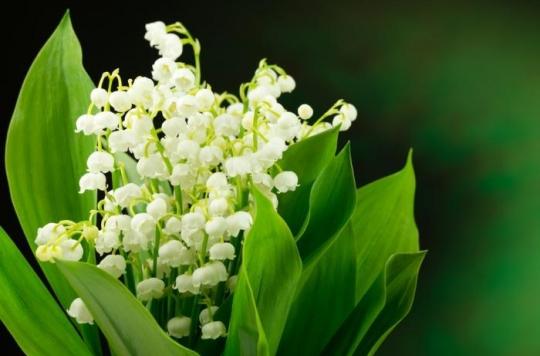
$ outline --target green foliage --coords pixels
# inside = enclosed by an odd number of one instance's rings
[[[174,341],[163,331],[149,312],[130,292],[125,286],[105,272],[94,266],[86,263],[76,262],[59,261],[57,266],[87,306],[101,330],[106,337],[113,354],[118,356],[147,355],[198,355],[193,351],[189,350]]]
[[[80,220],[87,218],[89,210],[95,206],[95,193],[78,194],[78,182],[86,167],[86,157],[92,152],[95,145],[95,138],[75,134],[75,119],[86,111],[88,104],[88,97],[93,85],[82,65],[82,56],[80,46],[72,27],[69,15],[66,14],[55,31],[36,57],[24,81],[8,131],[6,147],[6,170],[12,201],[25,235],[32,250],[35,250],[34,240],[38,228],[51,221],[58,221],[63,219]],[[66,308],[76,296],[60,274],[54,264],[39,263],[62,305]]]
[[[1,287],[0,298],[0,319],[25,353],[31,355],[92,355],[68,319],[42,282],[7,235],[4,230],[0,228],[0,283]]]
[[[270,202],[256,189],[251,190],[255,200],[256,213],[254,224],[245,240],[242,257],[243,261],[233,301],[232,313],[225,355],[272,355],[276,353],[293,297],[296,285],[302,271],[302,263],[293,237],[287,225],[277,213]]]

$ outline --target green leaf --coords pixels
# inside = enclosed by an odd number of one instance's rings
[[[347,222],[354,210],[356,201],[354,174],[350,154],[350,144],[347,144],[344,148],[323,170],[315,181],[311,190],[308,215],[304,224],[303,233],[299,234],[298,247],[305,266],[311,262],[327,248],[337,234]]]
[[[313,183],[319,174],[334,157],[336,151],[339,128],[336,127],[313,136],[292,145],[288,149],[284,154],[282,159],[278,163],[283,170],[294,171],[298,176],[299,182],[299,186],[296,190],[279,195],[279,202],[278,211],[287,223],[294,236],[300,231],[308,212],[309,206],[309,196],[311,189]]]
[[[121,152],[117,152],[113,154],[117,165],[123,164],[128,181],[132,183],[139,184],[143,184],[143,181],[139,175],[136,169],[136,161],[132,157],[125,153]],[[113,187],[116,188],[122,186],[121,175],[119,170],[117,170],[112,174],[112,179]]]
[[[0,230],[0,319],[25,353],[29,355],[92,355],[65,314],[15,245],[1,227]]]
[[[361,301],[352,312],[336,333],[331,341],[325,348],[325,354],[354,355],[370,355],[374,353],[390,332],[409,312],[413,303],[419,270],[421,264],[425,256],[425,251],[414,253],[394,254],[387,261],[385,270],[377,279]]]
[[[86,111],[93,84],[82,66],[82,58],[80,46],[72,27],[67,12],[57,28],[36,57],[24,81],[8,131],[6,147],[6,169],[11,197],[19,220],[31,248],[35,249],[34,240],[39,226],[64,219],[78,220],[87,219],[89,211],[95,204],[96,196],[92,193],[78,194],[78,180],[85,171],[87,157],[94,148],[95,139],[81,134],[74,134],[76,118]],[[59,272],[54,264],[46,263],[40,265],[62,305],[66,308],[76,296]]]
[[[286,224],[273,208],[271,202],[259,191],[255,187],[252,191],[255,203],[256,210],[254,223],[244,242],[242,261],[238,282],[234,294],[229,334],[225,349],[225,355],[272,355],[276,353],[296,287],[302,268],[301,260],[293,237]]]
[[[304,269],[289,316],[280,349],[280,354],[320,354],[342,324],[370,289],[382,272],[389,257],[395,253],[418,252],[418,232],[415,225],[413,213],[415,182],[410,155],[406,166],[399,172],[374,182],[358,190],[356,207],[349,222],[334,241],[319,259]],[[302,342],[307,338],[309,343]]]
[[[57,261],[60,270],[84,302],[94,317],[95,321],[106,337],[115,356],[131,355],[198,355],[193,351],[188,349],[172,340],[160,327],[149,312],[129,291],[125,286],[105,272],[94,266],[86,263],[79,262]]]

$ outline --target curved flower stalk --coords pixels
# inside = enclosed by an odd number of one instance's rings
[[[234,288],[241,263],[243,238],[253,224],[251,187],[255,186],[278,208],[278,195],[297,189],[298,183],[297,172],[283,170],[278,163],[289,146],[336,126],[345,131],[357,117],[355,106],[340,100],[316,120],[309,121],[313,115],[312,107],[304,103],[294,112],[286,110],[278,101],[279,97],[294,90],[296,81],[280,67],[261,60],[251,81],[240,86],[239,95],[214,92],[209,84],[201,80],[200,44],[181,23],[166,25],[161,22],[146,24],[145,38],[161,54],[152,67],[151,78],[142,76],[126,80],[121,78],[119,70],[105,73],[91,94],[87,112],[76,120],[77,133],[96,136],[96,148],[87,158],[87,172],[79,179],[80,193],[97,190],[102,197],[86,220],[76,222],[67,220],[46,224],[37,231],[36,256],[42,261],[68,260],[77,261],[96,252],[100,257],[97,266],[115,278],[120,278],[153,313],[175,339],[199,335],[203,339],[215,339],[228,335],[224,322],[214,320],[214,314]],[[68,313],[80,323],[93,323],[82,300],[74,299]],[[193,65],[178,61],[186,46],[192,48],[195,60]],[[126,155],[132,156],[136,163],[136,178],[126,172]],[[192,300],[191,310],[184,305],[186,300]],[[120,182],[112,187],[107,181]]]

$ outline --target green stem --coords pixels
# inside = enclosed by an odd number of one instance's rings
[[[193,302],[191,314],[191,326],[189,340],[189,345],[193,345],[195,340],[195,336],[197,329],[199,310],[199,295],[196,295],[193,300]]]
[[[156,225],[154,244],[153,256],[152,273],[153,277],[157,277],[157,260],[159,248],[160,239],[161,235],[161,230],[159,224]]]

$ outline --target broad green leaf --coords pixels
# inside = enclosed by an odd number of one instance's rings
[[[339,129],[337,127],[313,136],[294,144],[288,148],[283,157],[278,163],[282,170],[293,171],[298,175],[299,183],[299,187],[294,191],[288,192],[279,196],[279,202],[278,211],[287,223],[294,236],[300,231],[308,212],[309,206],[309,196],[313,182],[324,168],[334,157],[336,151]]]
[[[363,355],[373,354],[393,328],[402,320],[411,309],[416,287],[419,269],[425,255],[425,251],[413,253],[397,254],[392,255],[387,262],[385,270],[377,279],[366,294],[339,329],[325,349],[325,354],[354,355],[352,354]]]
[[[357,200],[355,209],[348,224],[319,259],[308,266],[303,272],[289,316],[280,348],[280,354],[319,354],[353,310],[363,298],[384,269],[387,260],[394,253],[418,252],[418,232],[415,225],[413,212],[415,181],[410,155],[406,165],[402,170],[359,189],[356,194]],[[307,343],[301,341],[307,338],[311,341]]]
[[[172,340],[160,327],[149,312],[129,291],[125,286],[105,272],[94,266],[87,263],[60,261],[57,263],[60,270],[74,289],[83,300],[94,317],[95,321],[105,336],[114,355],[118,356],[151,355],[198,355],[193,351],[188,349]]]
[[[274,355],[279,344],[288,313],[302,269],[301,260],[293,237],[286,224],[273,208],[270,201],[254,187],[252,191],[255,201],[255,217],[253,226],[245,239],[242,255],[242,263],[238,281],[234,294],[231,319],[229,326],[229,333],[225,350],[225,355]]]
[[[52,356],[63,355],[92,355],[65,314],[15,245],[1,227],[0,229],[0,319],[15,339],[22,350],[29,355],[48,355]]]
[[[350,155],[350,147],[348,143],[343,150],[325,167],[315,181],[311,190],[308,215],[304,224],[303,231],[299,237],[298,246],[304,265],[308,264],[328,246],[336,235],[348,221],[355,207],[356,200],[354,175]]]
[[[85,171],[87,157],[93,149],[96,139],[74,133],[76,118],[86,111],[93,84],[82,66],[82,59],[80,46],[72,27],[67,12],[57,28],[36,57],[23,83],[8,131],[6,147],[6,169],[12,201],[21,225],[32,250],[36,249],[34,241],[38,227],[47,223],[67,219],[76,220],[87,219],[89,211],[95,204],[96,196],[89,192],[80,196],[78,182],[80,177]],[[39,264],[63,306],[67,307],[76,296],[59,272],[53,263]]]

